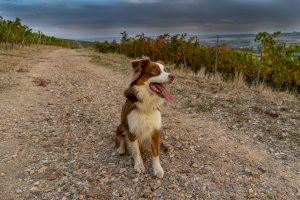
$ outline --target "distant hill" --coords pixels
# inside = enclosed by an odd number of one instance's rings
[[[249,48],[254,50],[252,51],[257,51],[258,44],[255,40],[256,34],[222,34],[224,35],[219,35],[219,40],[220,44],[225,44],[232,48],[240,49]],[[290,33],[281,33],[279,37],[277,39],[278,42],[284,42],[288,45],[300,45],[300,32],[292,32]],[[198,37],[200,37],[200,42],[204,45],[212,46],[216,44],[216,41],[217,35],[203,35]]]
[[[65,39],[65,41],[66,41],[70,44],[71,48],[77,49],[78,48],[87,48],[92,46],[93,44],[93,42],[87,41],[79,40]]]
[[[220,34],[219,37],[219,43],[221,44],[225,44],[232,48],[239,49],[250,49],[254,52],[256,52],[257,51],[258,43],[254,41],[256,34]],[[279,36],[277,40],[280,42],[284,42],[288,44],[289,45],[300,45],[300,32],[292,32],[288,33],[283,33]],[[217,36],[216,34],[208,34],[204,35],[189,35],[190,37],[194,36],[198,36],[200,39],[200,43],[201,43],[206,46],[212,46],[216,44],[216,40]],[[122,37],[121,36],[117,36],[115,37],[110,37],[88,38],[79,39],[82,41],[92,42],[99,41],[101,42],[106,41],[111,42],[115,39],[119,43]],[[158,36],[146,36],[151,38],[155,38]]]
[[[91,42],[98,41],[114,41],[112,40],[120,41],[122,37],[120,36],[117,36],[113,37],[104,37],[86,38],[82,38],[78,40],[83,41],[87,41]],[[237,38],[235,39],[242,38],[255,38],[256,34],[252,33],[248,33],[250,34],[219,34],[219,37],[222,38]],[[281,38],[289,38],[300,39],[300,32],[291,32],[287,33],[280,33],[282,34],[278,37]],[[217,34],[207,34],[201,35],[188,35],[191,36],[197,36],[201,39],[215,39],[217,36]],[[158,36],[146,36],[151,38],[155,38]]]

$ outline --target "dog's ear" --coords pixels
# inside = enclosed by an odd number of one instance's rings
[[[143,69],[146,65],[150,63],[150,58],[145,56],[144,55],[141,59],[135,60],[132,61],[132,66],[134,71],[133,76],[133,80],[131,81],[134,81],[139,78],[139,77],[141,74]]]
[[[149,63],[150,63],[150,58],[145,56],[144,56],[140,59],[134,60],[132,61],[132,65],[134,72],[137,72]]]

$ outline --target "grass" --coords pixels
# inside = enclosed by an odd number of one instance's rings
[[[123,55],[120,54],[110,53],[105,54],[102,53],[98,54],[94,54],[92,57],[92,62],[100,64],[102,66],[104,66],[116,71],[120,71],[128,75],[130,74],[132,69],[131,66],[131,60],[127,57]]]
[[[14,49],[12,49],[4,50],[6,49],[0,46],[0,73],[8,72],[9,71],[13,69],[17,64],[21,62],[25,59],[27,59],[31,57],[33,57],[37,54],[43,49],[56,48],[42,45],[21,46],[15,45]]]

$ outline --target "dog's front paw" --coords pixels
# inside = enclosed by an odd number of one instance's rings
[[[143,162],[136,162],[134,166],[134,169],[139,173],[144,173],[145,172],[145,168]]]
[[[163,178],[164,174],[164,172],[163,168],[159,165],[155,166],[153,166],[153,171],[155,176],[159,178]]]

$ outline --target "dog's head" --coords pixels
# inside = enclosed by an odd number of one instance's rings
[[[164,84],[171,83],[173,82],[174,78],[174,76],[170,73],[164,71],[164,65],[160,63],[151,61],[148,57],[144,57],[141,59],[132,61],[132,66],[134,71],[132,80],[132,84],[134,85],[138,85],[138,86],[142,85],[146,86],[149,91],[170,102],[173,100],[173,99],[169,92],[168,92],[164,86]]]

